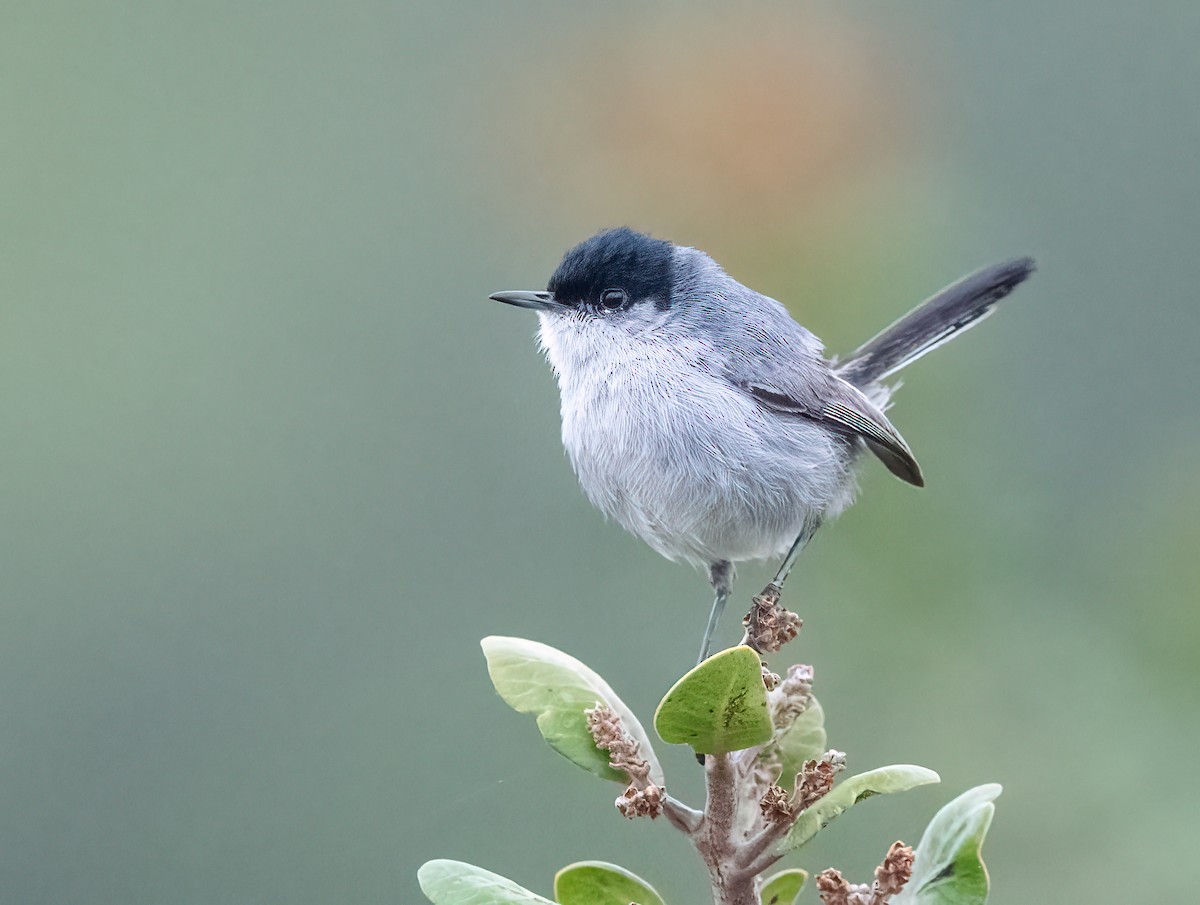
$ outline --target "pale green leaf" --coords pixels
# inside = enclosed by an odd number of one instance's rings
[[[619,866],[599,861],[586,861],[570,865],[557,872],[554,883],[555,900],[562,905],[656,905],[664,905],[663,900],[651,886],[631,872]]]
[[[874,795],[904,791],[923,785],[940,781],[938,774],[925,768],[911,765],[892,765],[853,776],[839,783],[824,797],[803,812],[778,846],[778,851],[783,852],[797,848],[807,842],[821,829],[837,816],[858,802]]]
[[[623,783],[629,782],[626,775],[610,766],[608,753],[595,745],[584,712],[601,703],[619,717],[625,733],[639,743],[640,755],[650,764],[650,780],[661,787],[664,783],[662,771],[645,730],[632,712],[599,675],[578,660],[552,647],[526,639],[491,636],[481,642],[491,679],[499,695],[515,710],[536,715],[538,728],[552,748],[579,766],[604,778]]]
[[[467,863],[453,860],[439,859],[427,862],[418,870],[418,880],[423,893],[435,905],[554,905],[550,901],[523,888],[504,877]]]
[[[943,807],[929,823],[916,850],[912,876],[902,892],[893,899],[894,905],[983,905],[989,894],[989,877],[981,855],[981,848],[994,813],[994,800],[1002,790],[999,784],[985,784],[969,790]]]
[[[749,647],[739,646],[721,652],[707,659],[683,676],[660,702],[653,722],[661,738],[670,743],[691,745],[698,753],[713,754],[745,749],[769,741],[773,733],[759,655]]]
[[[788,869],[777,873],[765,880],[759,896],[761,905],[793,905],[806,880],[808,875],[805,871],[798,869]]]
[[[794,790],[795,777],[801,770],[806,761],[820,758],[828,749],[826,732],[824,726],[824,714],[820,704],[814,696],[806,709],[785,729],[777,734],[770,748],[778,756],[782,769],[778,784],[790,792]]]

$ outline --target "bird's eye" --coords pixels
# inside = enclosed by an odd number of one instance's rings
[[[615,310],[621,308],[628,302],[628,295],[625,290],[617,288],[603,290],[600,296],[601,303],[606,309]]]

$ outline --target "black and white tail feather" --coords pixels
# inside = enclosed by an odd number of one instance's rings
[[[842,379],[861,388],[884,379],[983,320],[995,310],[995,306],[1036,270],[1033,258],[1023,257],[981,269],[938,292],[858,348],[844,362],[835,365],[835,371]]]

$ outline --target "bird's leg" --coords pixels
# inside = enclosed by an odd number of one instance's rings
[[[821,525],[821,515],[815,514],[806,517],[801,532],[792,545],[774,578],[752,601],[751,610],[743,620],[746,630],[741,642],[762,653],[779,650],[782,645],[794,638],[802,623],[799,618],[779,605],[783,586],[797,559]]]
[[[822,521],[820,514],[811,514],[805,519],[801,532],[790,549],[773,579],[763,591],[763,595],[772,594],[777,600],[781,593],[783,585],[791,571],[799,555],[805,548],[820,526]]]
[[[715,594],[710,615],[699,653],[698,664],[707,658],[712,637],[724,608],[731,595],[735,571],[731,562],[723,560],[711,564],[709,568],[709,579]]]

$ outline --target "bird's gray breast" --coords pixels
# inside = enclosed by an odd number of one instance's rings
[[[849,452],[845,443],[812,423],[769,412],[713,368],[703,347],[650,335],[632,338],[604,324],[551,323],[543,323],[540,339],[561,385],[562,440],[585,493],[595,506],[666,557],[703,564],[725,559],[736,561],[778,555],[789,547],[810,511],[824,511],[848,493]]]

